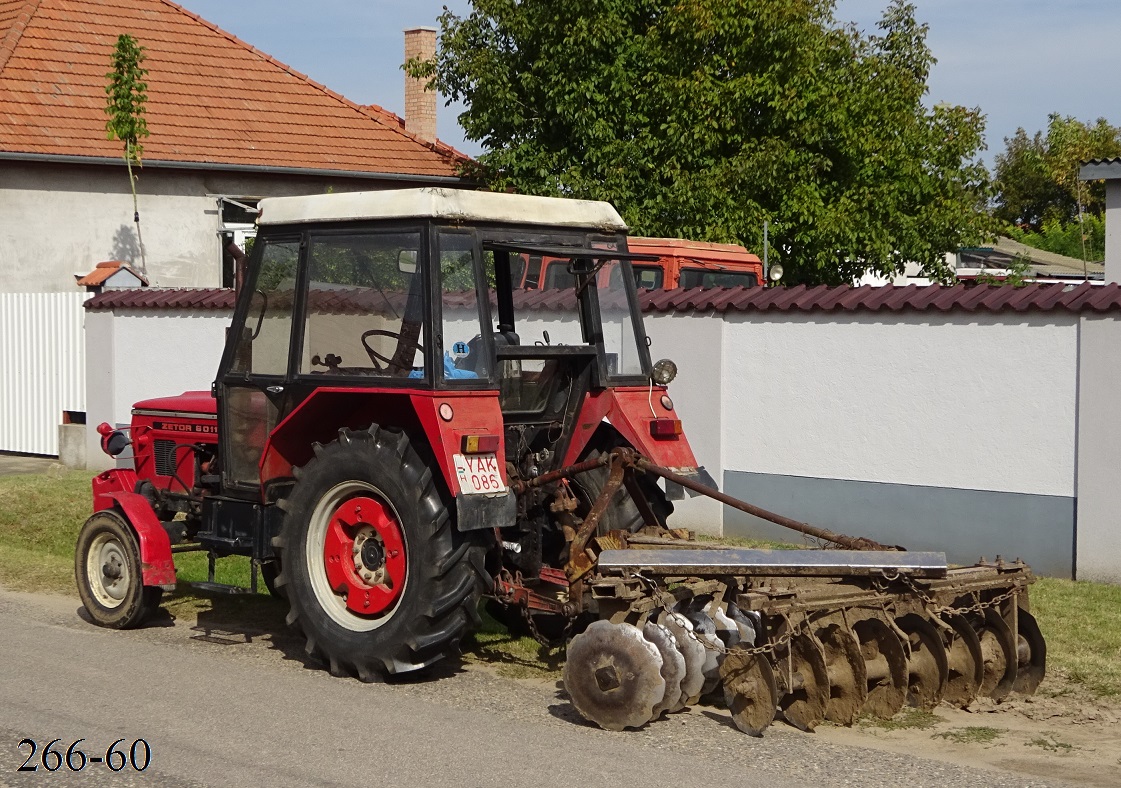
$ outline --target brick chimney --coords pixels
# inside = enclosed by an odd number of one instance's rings
[[[429,142],[435,142],[437,138],[436,124],[437,92],[424,89],[426,80],[405,76],[405,122],[406,130]],[[404,30],[405,52],[405,61],[417,57],[423,60],[433,59],[436,51],[436,29],[431,27],[419,27]]]

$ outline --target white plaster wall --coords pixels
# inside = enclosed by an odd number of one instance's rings
[[[111,467],[112,461],[100,449],[96,426],[103,421],[114,424],[130,422],[133,403],[143,399],[176,395],[189,390],[209,390],[217,370],[232,313],[220,311],[176,312],[162,310],[130,311],[116,313],[93,311],[86,315],[87,406],[87,466],[96,469]]]
[[[292,176],[240,175],[147,167],[139,170],[138,199],[144,250],[142,257],[133,219],[133,203],[124,166],[69,165],[5,162],[0,167],[0,292],[65,292],[75,290],[74,274],[88,274],[99,261],[122,260],[147,276],[152,287],[208,287],[220,285],[221,251],[217,234],[219,220],[215,195],[274,196],[379,188],[379,181],[359,179],[329,179]]]
[[[1114,317],[1087,315],[1081,318],[1079,386],[1079,414],[1077,484],[1076,579],[1121,583],[1121,408],[1118,404],[1121,390],[1121,323]]]
[[[725,339],[725,324],[719,315],[699,315],[672,312],[644,314],[644,324],[651,343],[651,361],[667,357],[677,364],[678,376],[667,388],[682,421],[684,431],[699,463],[707,469],[719,486],[723,482],[725,434],[730,436],[729,444],[738,439],[736,424],[724,420],[729,387],[722,373],[722,349]],[[705,497],[696,497],[674,502],[675,510],[671,523],[676,527],[687,527],[706,533],[720,535],[723,527],[723,507],[718,501]]]
[[[1074,495],[1077,353],[1077,316],[1063,313],[986,315],[956,312],[943,315],[727,314],[724,341],[724,434],[737,437],[724,443],[725,469],[800,476],[1068,496]]]

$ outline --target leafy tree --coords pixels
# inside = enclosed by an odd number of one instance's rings
[[[1064,223],[1055,218],[1044,220],[1042,228],[1037,232],[1017,226],[1011,226],[1008,231],[1008,235],[1016,240],[1033,247],[1078,259],[1102,262],[1104,255],[1105,229],[1105,219],[1102,214],[1086,213],[1081,221],[1077,219]]]
[[[134,204],[134,221],[139,226],[139,219],[136,188],[136,178],[132,168],[134,164],[140,168],[143,149],[140,140],[149,136],[145,115],[145,105],[147,101],[147,83],[143,80],[149,72],[141,66],[146,57],[144,48],[130,34],[120,34],[117,40],[111,60],[113,70],[107,73],[108,84],[105,89],[107,100],[105,111],[109,118],[106,124],[107,138],[121,140],[124,144],[124,158],[127,167]]]
[[[1110,125],[1106,119],[1100,118],[1093,124],[1084,123],[1072,117],[1050,114],[1046,133],[1038,130],[1032,137],[1022,128],[1005,141],[1005,151],[997,155],[995,172],[997,191],[994,214],[1001,221],[1040,233],[1048,221],[1065,225],[1078,219],[1080,204],[1083,213],[1100,216],[1104,208],[1104,183],[1083,183],[1078,176],[1081,162],[1091,159],[1121,156],[1121,128]]]
[[[911,2],[891,0],[876,34],[865,35],[834,20],[834,0],[476,0],[464,19],[446,11],[441,17],[441,50],[434,61],[406,63],[406,70],[468,107],[459,119],[468,136],[486,149],[473,173],[491,188],[612,201],[637,233],[734,242],[761,249],[764,220],[769,221],[775,261],[781,261],[791,282],[848,282],[868,269],[889,275],[915,260],[933,277],[949,276],[942,254],[988,237],[988,175],[977,156],[983,147],[983,120],[979,110],[945,105],[928,108],[921,104],[933,59]]]

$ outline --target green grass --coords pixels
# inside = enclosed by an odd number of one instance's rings
[[[15,590],[75,593],[75,584],[73,568],[74,548],[80,528],[92,512],[91,472],[70,471],[59,475],[41,474],[0,477],[0,584]],[[234,555],[216,562],[216,581],[246,587],[250,584],[250,559]],[[207,559],[204,553],[176,554],[177,577],[182,583],[207,580]],[[267,593],[261,583],[259,592]]]
[[[801,544],[745,537],[739,537],[727,536],[719,537],[703,534],[697,534],[697,540],[719,546],[761,549],[799,549],[805,546]]]
[[[464,644],[464,657],[466,661],[497,665],[499,674],[514,678],[559,678],[563,657],[563,649],[549,649],[530,637],[512,632],[481,608],[482,626],[470,636]]]
[[[73,567],[74,547],[80,527],[91,512],[90,472],[72,471],[57,476],[45,474],[11,476],[0,478],[0,584],[17,590],[61,592],[74,590]]]
[[[960,744],[991,744],[1007,731],[1000,729],[982,726],[970,726],[972,727],[957,728],[935,734],[935,737],[942,738]]]
[[[884,719],[873,717],[865,717],[860,720],[862,725],[886,730],[899,730],[916,729],[921,730],[934,727],[940,723],[940,719],[931,712],[917,709],[905,708],[893,717],[889,719]]]
[[[1025,746],[1039,747],[1050,752],[1058,752],[1067,754],[1076,749],[1073,745],[1060,741],[1052,734],[1048,733],[1043,737],[1035,738],[1025,742]]]
[[[1032,609],[1047,643],[1048,667],[1062,672],[1073,681],[1090,689],[1094,694],[1114,698],[1121,697],[1121,586],[1042,578],[1029,589]]]

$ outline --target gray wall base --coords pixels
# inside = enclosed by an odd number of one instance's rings
[[[992,560],[998,554],[1008,559],[1022,557],[1037,574],[1065,578],[1072,577],[1075,510],[1074,497],[1039,495],[726,471],[723,482],[724,492],[777,513],[852,536],[864,536],[912,550],[943,550],[952,564],[973,564],[982,556]],[[725,506],[724,535],[798,542],[802,538],[794,532]]]

